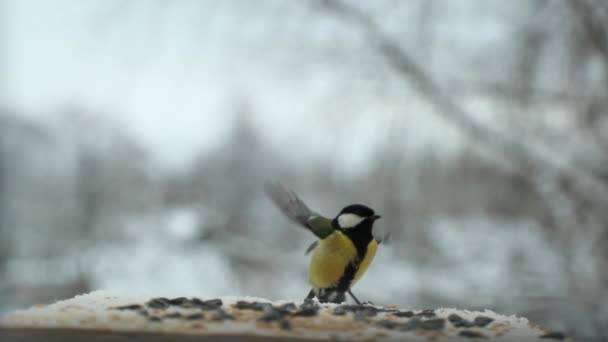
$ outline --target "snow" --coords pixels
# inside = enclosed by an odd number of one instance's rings
[[[284,300],[272,302],[266,299],[252,296],[243,297],[231,296],[220,297],[223,303],[222,308],[237,318],[220,322],[205,320],[165,319],[153,322],[134,310],[119,310],[115,307],[137,303],[143,305],[151,298],[147,296],[119,291],[96,291],[44,306],[36,306],[26,310],[18,310],[0,318],[0,329],[45,329],[52,328],[88,330],[93,331],[165,333],[199,335],[278,336],[286,338],[330,339],[353,340],[388,340],[405,339],[413,341],[425,341],[431,338],[435,340],[447,337],[451,340],[469,340],[457,334],[464,329],[453,326],[447,319],[451,314],[456,314],[465,319],[472,321],[480,315],[494,319],[491,323],[484,327],[477,326],[465,329],[493,337],[497,340],[515,340],[522,341],[536,339],[545,333],[543,329],[531,323],[525,318],[514,316],[504,316],[489,310],[480,312],[446,308],[436,309],[433,319],[442,318],[446,320],[445,328],[434,331],[426,330],[404,331],[397,329],[388,329],[374,323],[389,320],[397,322],[401,319],[391,314],[398,308],[391,306],[384,308],[394,311],[381,313],[365,322],[357,322],[348,315],[336,316],[331,314],[338,304],[322,304],[319,314],[313,317],[290,317],[291,329],[281,329],[274,324],[257,322],[258,315],[253,311],[235,309],[234,305],[239,301],[273,303],[275,306],[289,302]],[[154,316],[179,311],[186,314],[196,311],[196,308],[170,307],[166,309],[155,309],[148,306],[147,310]],[[199,297],[204,300],[210,297]]]

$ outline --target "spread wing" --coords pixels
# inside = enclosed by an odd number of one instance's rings
[[[311,210],[294,192],[278,183],[267,183],[265,188],[267,194],[271,200],[284,215],[292,221],[308,229],[319,238],[322,239],[330,235],[335,230],[332,226],[332,220],[321,215]]]

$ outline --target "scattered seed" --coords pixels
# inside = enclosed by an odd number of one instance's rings
[[[468,320],[467,320],[456,314],[452,314],[448,316],[448,320],[456,327],[466,327],[466,328],[475,326],[476,324]]]
[[[211,318],[212,320],[216,321],[233,320],[234,318],[235,317],[229,314],[224,310],[220,308],[218,308],[213,314]]]
[[[220,299],[211,299],[203,302],[203,309],[208,310],[214,310],[220,308],[223,304],[222,300]]]
[[[407,318],[415,316],[413,315],[415,314],[411,311],[396,311],[398,312],[394,312],[393,315],[399,317],[407,317]]]
[[[319,306],[316,302],[311,299],[306,298],[303,303],[300,307],[302,309],[311,308],[318,309],[319,307]]]
[[[220,299],[214,299],[206,300],[204,301],[198,298],[193,298],[190,300],[188,300],[182,303],[180,306],[184,308],[195,308],[193,307],[199,308],[202,310],[214,310],[220,308],[223,304],[222,300]]]
[[[131,305],[127,305],[116,307],[113,309],[122,310],[138,310],[143,308],[142,305],[138,304],[129,304]]]
[[[297,308],[295,304],[291,302],[288,303],[282,304],[282,305],[278,307],[282,310],[291,311],[295,310]]]
[[[173,312],[164,316],[164,318],[171,319],[178,319],[183,317],[183,315],[181,313],[177,312]]]
[[[566,335],[560,332],[550,332],[540,336],[540,338],[548,339],[552,339],[561,340],[565,339]]]
[[[204,317],[203,313],[202,313],[198,312],[200,313],[195,313],[185,316],[185,319],[190,320],[195,320],[202,319]]]
[[[159,298],[155,298],[150,300],[145,304],[149,307],[157,309],[164,309],[168,308],[170,305],[168,298],[161,297]]]
[[[355,321],[367,321],[367,318],[376,316],[377,314],[377,310],[373,307],[360,307],[359,310],[355,311],[354,313],[354,317],[353,317]]]
[[[306,308],[302,308],[298,311],[292,314],[293,316],[308,317],[314,316],[317,315],[318,311],[318,307],[304,307]]]
[[[342,312],[344,313],[349,312],[353,312],[355,311],[354,307],[356,307],[353,305],[339,305],[341,306],[337,306],[334,310],[334,313],[337,309],[338,313],[339,311],[341,316]]]
[[[267,307],[272,307],[272,304],[270,303],[266,303],[254,302],[253,304],[256,309],[254,309],[258,311],[262,311]]]
[[[453,323],[460,322],[464,321],[464,318],[454,313],[448,316],[448,320]]]
[[[316,302],[312,299],[310,298],[306,298],[303,300],[303,304],[302,305],[310,304],[314,304]]]
[[[300,310],[292,314],[294,316],[299,316],[308,317],[317,315],[319,309],[319,305],[311,299],[306,298],[303,303],[303,304],[300,305]]]
[[[273,309],[280,313],[282,316],[286,316],[294,314],[295,312],[291,310],[287,310],[283,309],[280,307],[273,307]]]
[[[253,310],[253,304],[245,301],[237,301],[237,302],[235,305],[237,309],[243,310],[250,309],[248,310]]]
[[[470,338],[486,338],[486,336],[481,333],[469,330],[463,330],[459,332],[459,336]]]
[[[422,329],[431,330],[440,330],[444,328],[445,324],[445,320],[441,318],[436,318],[438,319],[430,319],[422,322]]]
[[[334,309],[334,312],[338,311],[337,315],[341,315],[347,312],[357,313],[358,312],[364,312],[369,316],[374,316],[379,312],[383,312],[386,310],[384,309],[380,309],[373,306],[361,305],[340,305]]]
[[[269,306],[273,306],[269,303],[252,302],[252,303],[244,301],[239,301],[235,304],[237,309],[246,310],[263,311],[265,307]]]
[[[376,316],[379,310],[377,308],[368,306],[366,307],[362,307],[356,312],[361,312],[365,314],[367,317],[371,317]]]
[[[271,306],[267,306],[263,309],[263,313],[258,320],[266,322],[275,321],[282,319],[285,314],[285,313]]]
[[[494,321],[494,319],[486,316],[478,316],[474,319],[473,323],[478,326],[480,327],[484,327],[490,323]]]
[[[347,313],[346,309],[342,306],[337,306],[339,307],[334,308],[333,313],[333,315],[342,316],[340,315],[345,315]]]
[[[416,317],[414,317],[404,324],[402,326],[401,330],[405,330],[405,331],[422,329],[425,330],[439,330],[443,329],[445,324],[445,320],[441,318],[425,320],[422,320]]]
[[[428,317],[432,317],[436,316],[434,310],[428,309],[426,310],[422,310],[421,312],[414,314],[417,316]]]
[[[192,300],[190,300],[192,307],[196,307],[202,310],[215,310],[221,308],[223,304],[221,299],[217,299],[201,300],[197,298],[192,298]]]
[[[179,298],[175,298],[168,300],[168,303],[171,305],[181,305],[184,303],[188,302],[188,299],[184,297],[177,297]]]
[[[203,301],[201,299],[197,298],[192,298],[191,300],[181,305],[184,307],[184,306],[193,307],[201,307],[205,305]]]

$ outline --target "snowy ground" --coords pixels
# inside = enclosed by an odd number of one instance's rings
[[[51,304],[12,312],[0,319],[0,337],[4,340],[14,338],[43,338],[45,334],[61,339],[62,334],[66,336],[99,336],[125,338],[163,336],[170,340],[186,336],[221,337],[275,338],[298,340],[392,340],[422,341],[448,339],[452,340],[494,339],[502,341],[524,341],[544,339],[564,339],[563,334],[550,332],[524,318],[513,316],[504,316],[488,310],[481,312],[452,309],[422,310],[404,310],[392,305],[385,306],[320,304],[314,301],[306,302],[274,301],[252,297],[191,298],[181,297],[171,299],[160,297],[153,298],[143,295],[135,295],[106,291],[97,291]]]

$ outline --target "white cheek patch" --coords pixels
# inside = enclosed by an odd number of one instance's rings
[[[338,216],[338,223],[341,228],[352,228],[356,226],[364,220],[365,218],[352,213],[348,213],[346,214],[342,214]]]

